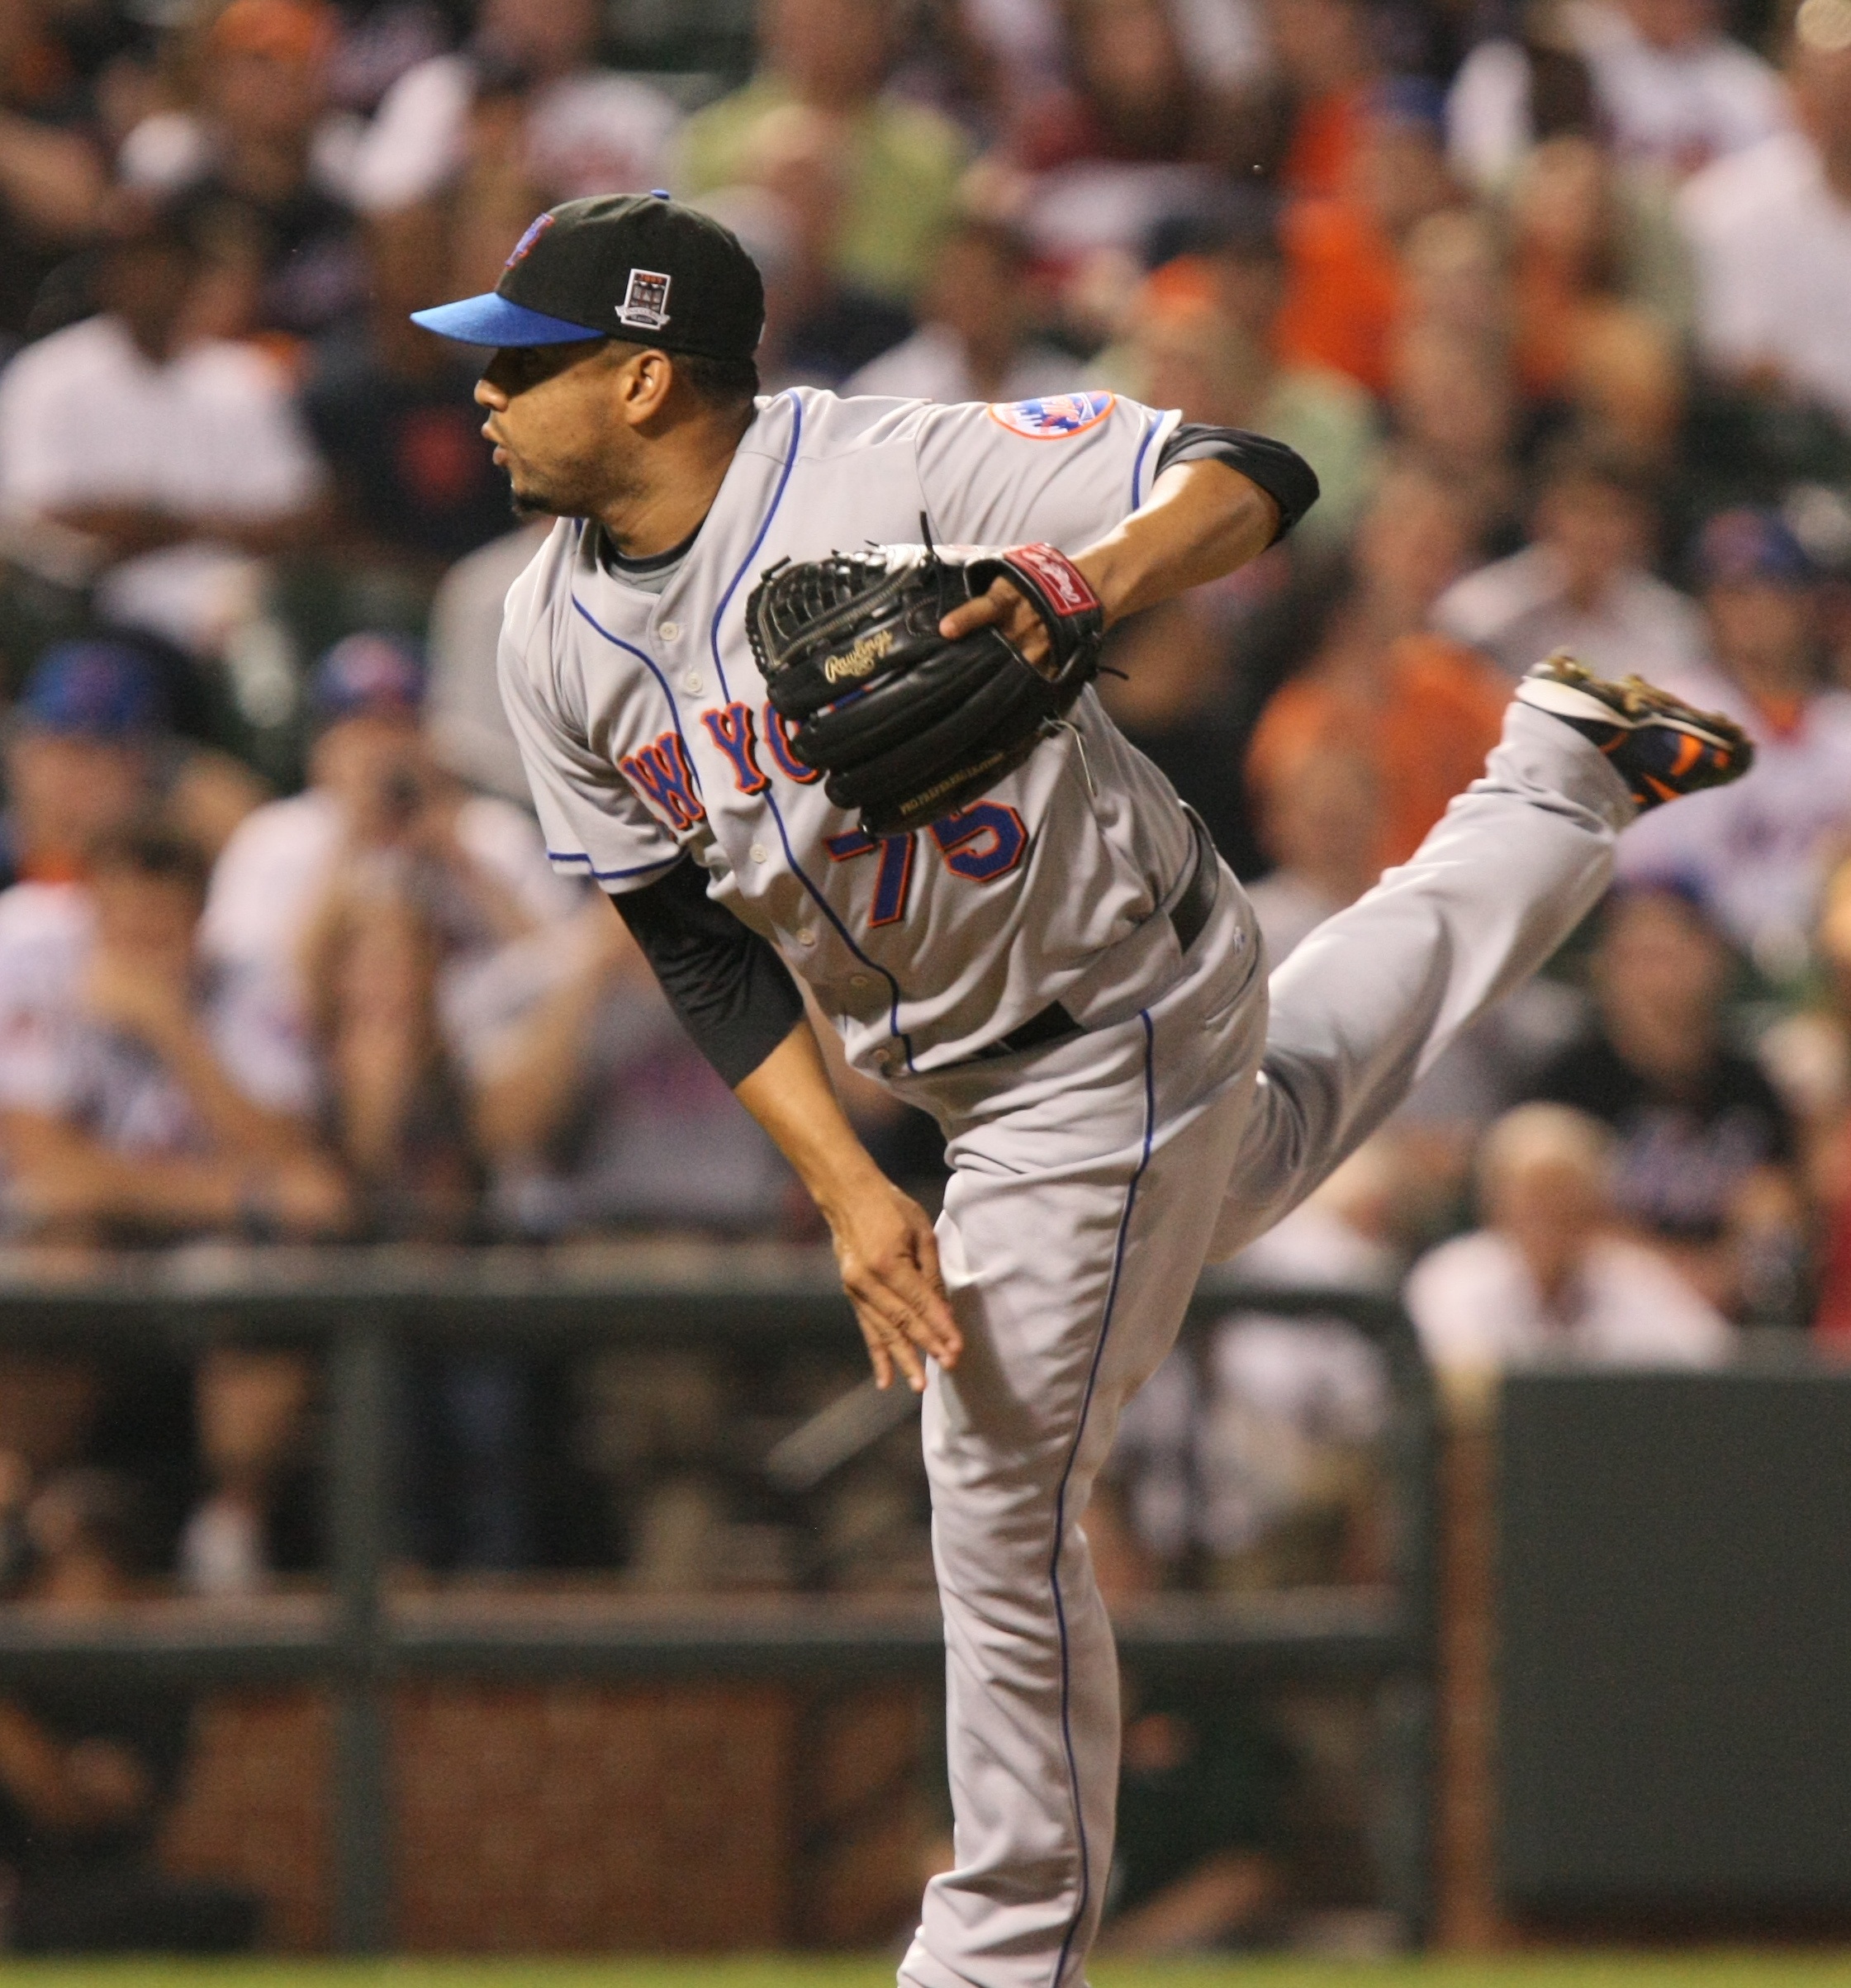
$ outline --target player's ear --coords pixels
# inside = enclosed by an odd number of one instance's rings
[[[624,419],[631,426],[640,427],[657,418],[663,411],[673,386],[674,363],[668,353],[653,348],[632,349],[622,363],[619,381],[620,403]]]

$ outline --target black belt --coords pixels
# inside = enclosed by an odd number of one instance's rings
[[[1182,951],[1186,955],[1205,928],[1217,899],[1219,861],[1207,828],[1191,810],[1189,817],[1195,840],[1194,859],[1188,882],[1167,913]],[[991,1058],[1048,1046],[1081,1032],[1081,1026],[1061,1002],[1056,1000],[1013,1030],[977,1052],[979,1058]]]

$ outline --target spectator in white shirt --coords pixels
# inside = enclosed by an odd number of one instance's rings
[[[302,794],[261,807],[240,826],[215,869],[202,935],[207,956],[228,975],[228,998],[240,1023],[262,1037],[292,1041],[307,1056],[301,950],[333,880],[361,857],[415,874],[420,899],[437,924],[445,978],[479,964],[497,947],[570,912],[578,900],[575,886],[554,876],[532,816],[504,799],[472,794],[436,762],[420,719],[425,676],[416,656],[392,637],[358,633],[335,645],[316,667],[311,695],[321,727],[310,752],[310,785]]]
[[[519,165],[526,182],[525,214],[566,199],[662,184],[667,150],[680,120],[674,105],[660,91],[596,64],[601,11],[594,0],[485,0],[470,49],[432,57],[407,72],[388,91],[354,159],[350,183],[353,197],[365,211],[389,211],[429,200],[467,167],[472,109],[482,85],[518,96]]]
[[[15,1233],[73,1241],[146,1240],[214,1230],[311,1236],[340,1230],[348,1218],[346,1188],[293,1107],[294,1074],[233,1032],[194,947],[205,871],[195,850],[173,839],[130,830],[99,846],[88,886],[21,884],[0,897],[0,1155],[7,1222]]]
[[[1071,390],[1081,369],[1072,356],[1034,336],[1034,297],[1026,246],[1013,230],[1002,223],[971,218],[959,225],[937,251],[923,295],[919,329],[851,376],[844,392],[924,399],[943,402],[1020,401]]]
[[[1589,75],[1593,116],[1603,126],[1619,159],[1680,177],[1756,143],[1784,126],[1789,116],[1777,74],[1760,58],[1721,31],[1718,0],[1570,0],[1559,10],[1559,30]],[[1449,149],[1455,168],[1469,182],[1489,190],[1507,181],[1531,145],[1550,133],[1535,129],[1533,70],[1538,51],[1501,36],[1480,44],[1463,65],[1448,101]]]
[[[1406,1283],[1405,1300],[1431,1362],[1464,1393],[1508,1368],[1555,1359],[1620,1366],[1706,1366],[1727,1359],[1734,1336],[1725,1321],[1656,1254],[1614,1233],[1611,1194],[1612,1138],[1598,1122],[1563,1105],[1521,1105],[1494,1124],[1480,1149],[1478,1178],[1484,1227],[1440,1245],[1418,1262]]]
[[[1532,543],[1521,552],[1468,574],[1439,598],[1432,620],[1440,632],[1483,650],[1514,679],[1556,648],[1567,648],[1597,672],[1663,681],[1693,667],[1704,652],[1701,619],[1693,603],[1648,572],[1654,530],[1650,482],[1629,459],[1601,445],[1571,435],[1554,448],[1545,463],[1532,516]]]
[[[112,619],[147,624],[201,653],[216,649],[230,628],[252,613],[256,587],[252,557],[297,541],[311,526],[321,491],[321,469],[295,413],[286,376],[254,347],[188,334],[206,264],[206,247],[180,211],[126,221],[102,261],[100,312],[30,345],[0,374],[0,515],[12,529],[15,556],[67,581],[108,569],[97,600]]]
[[[1806,0],[1796,17],[1790,77],[1801,128],[1780,132],[1748,150],[1718,162],[1689,183],[1681,197],[1679,217],[1696,261],[1698,287],[1697,330],[1701,358],[1712,371],[1731,382],[1820,403],[1846,424],[1851,420],[1851,21],[1842,0]]]
[[[1823,578],[1777,512],[1737,509],[1710,520],[1698,541],[1696,562],[1711,642],[1711,663],[1679,679],[1678,690],[1703,708],[1725,711],[1746,726],[1757,743],[1753,770],[1735,787],[1692,798],[1691,807],[1654,814],[1621,844],[1621,875],[1636,878],[1675,875],[1695,885],[1727,934],[1773,980],[1796,982],[1810,964],[1810,937],[1825,874],[1851,836],[1851,693],[1823,682]]]

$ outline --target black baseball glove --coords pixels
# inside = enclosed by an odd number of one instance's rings
[[[1066,714],[1098,670],[1103,612],[1089,583],[1066,557],[1045,543],[1000,549],[941,549],[891,545],[800,564],[781,563],[763,573],[746,605],[747,631],[773,707],[791,728],[788,743],[797,760],[826,774],[825,792],[838,806],[859,809],[865,831],[877,837],[922,828],[975,799],[1026,760],[1047,728]],[[941,618],[1005,576],[1036,609],[1049,634],[1050,654],[1037,667],[992,626],[952,642],[938,633]]]

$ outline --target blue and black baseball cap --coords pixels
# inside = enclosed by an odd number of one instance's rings
[[[1716,514],[1706,523],[1697,541],[1694,562],[1699,583],[1707,586],[1781,586],[1802,588],[1820,580],[1820,571],[1785,519],[1776,510],[1742,507]]]
[[[484,347],[538,347],[607,336],[719,360],[750,358],[764,325],[764,295],[759,271],[735,235],[721,224],[658,191],[649,194],[600,196],[567,202],[538,216],[516,243],[495,291],[412,314],[412,321],[444,337]]]
[[[168,729],[171,711],[159,670],[148,656],[130,643],[106,638],[87,638],[56,643],[41,655],[23,685],[16,709],[19,721],[36,731],[115,742],[149,738]]]
[[[417,716],[425,693],[426,676],[423,660],[409,642],[396,635],[363,630],[339,639],[320,657],[310,676],[309,700],[316,722],[325,726],[356,715]]]

